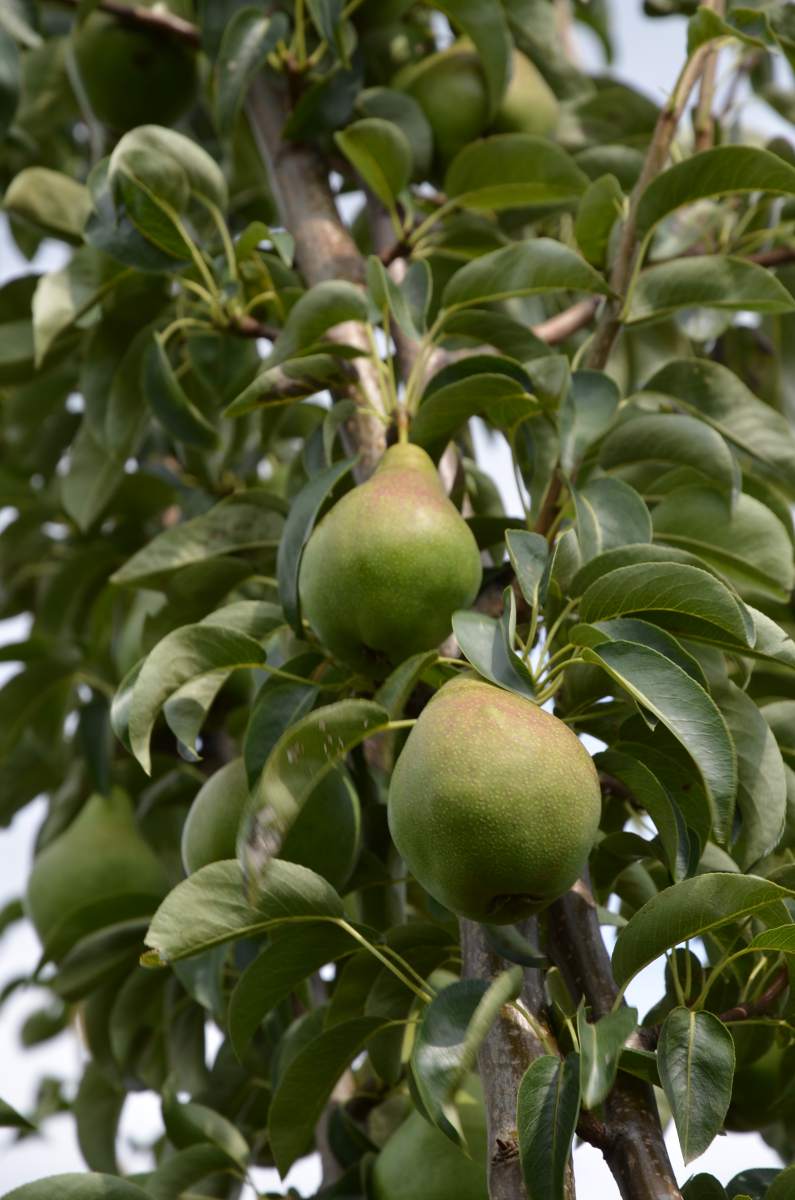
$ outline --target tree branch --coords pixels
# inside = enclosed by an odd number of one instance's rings
[[[100,0],[97,8],[114,16],[122,23],[161,34],[169,34],[195,47],[199,47],[201,39],[198,27],[174,14],[142,7],[130,7],[121,0]],[[56,0],[56,2],[74,9],[78,8],[80,0]]]
[[[771,984],[757,1000],[744,1002],[720,1014],[720,1020],[725,1023],[745,1020],[764,1015],[770,1010],[775,1002],[783,993],[789,985],[789,968],[784,964],[776,974]]]
[[[625,1200],[682,1200],[667,1152],[652,1089],[641,1081],[620,1071],[616,1083],[604,1104],[607,1141],[600,1147]],[[612,1010],[617,994],[609,957],[601,934],[594,901],[586,884],[582,881],[548,909],[548,953],[559,968],[576,1002],[584,998],[595,1021]]]
[[[253,134],[268,169],[275,199],[285,224],[295,238],[297,262],[309,287],[331,279],[343,279],[356,284],[364,282],[364,265],[355,243],[339,217],[323,160],[312,147],[286,142],[281,135],[289,110],[284,94],[258,77],[250,89],[247,106]],[[358,322],[345,322],[328,333],[330,340],[357,347],[365,353],[352,362],[357,377],[361,403],[347,433],[361,455],[357,476],[364,479],[371,474],[385,450],[388,419],[382,395],[378,369],[372,360],[366,336]]]

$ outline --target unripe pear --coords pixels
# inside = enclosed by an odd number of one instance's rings
[[[74,48],[81,79],[94,115],[114,130],[123,131],[142,124],[155,123],[167,126],[177,120],[193,101],[196,88],[196,65],[194,52],[176,38],[140,28],[103,13],[93,11],[75,37]]]
[[[421,447],[406,444],[390,447],[370,480],[346,494],[319,523],[306,546],[300,572],[300,594],[304,614],[321,641],[334,655],[362,670],[377,668],[384,660],[399,662],[410,655],[435,647],[450,634],[452,612],[472,604],[481,580],[480,556],[473,534],[444,492],[433,462]]]
[[[521,51],[515,50],[512,56],[512,67],[510,80],[494,122],[494,129],[499,132],[515,132],[533,135],[547,135],[554,129],[559,119],[559,103],[556,96],[534,64]]]
[[[422,108],[432,128],[438,153],[444,161],[449,161],[464,147],[480,135],[487,125],[489,114],[488,94],[480,59],[472,44],[462,39],[445,49],[403,69],[395,78],[392,86],[413,96]]]
[[[49,947],[54,941],[58,952],[65,953],[77,940],[118,921],[150,914],[168,889],[163,865],[137,829],[131,800],[123,791],[115,789],[108,797],[97,794],[90,797],[70,825],[36,857],[29,879],[26,900],[28,913],[44,946]],[[68,929],[69,936],[63,945],[63,931]]]
[[[434,898],[457,915],[495,924],[512,923],[538,911],[567,890],[582,872],[596,836],[601,810],[600,786],[592,760],[574,733],[560,720],[529,701],[472,677],[461,677],[445,685],[427,705],[409,735],[393,773],[389,796],[389,823],[393,840],[412,874]]]
[[[480,1081],[473,1075],[457,1096],[457,1108],[470,1157],[414,1110],[388,1140],[375,1161],[372,1179],[373,1200],[488,1200],[486,1169],[486,1125]]]

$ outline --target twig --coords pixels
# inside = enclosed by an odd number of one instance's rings
[[[719,52],[717,47],[713,45],[710,49],[704,65],[700,86],[699,96],[694,118],[695,150],[699,152],[708,149],[714,144],[715,122],[713,107]],[[725,0],[704,0],[704,7],[710,8],[721,17],[725,14]]]
[[[574,333],[585,327],[591,320],[595,314],[599,305],[599,298],[589,297],[578,302],[559,313],[532,327],[531,331],[535,336],[548,345],[559,345]]]
[[[739,1004],[720,1014],[720,1020],[725,1023],[745,1020],[766,1014],[789,985],[789,968],[784,964],[777,973],[769,987],[754,1001],[747,1001]]]
[[[119,0],[100,0],[98,8],[114,16],[122,23],[159,33],[166,33],[198,48],[201,42],[200,31],[197,26],[171,13],[140,7],[130,7]],[[74,9],[78,8],[80,0],[56,0],[56,2]]]

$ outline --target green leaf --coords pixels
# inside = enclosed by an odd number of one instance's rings
[[[307,7],[312,20],[319,34],[327,43],[330,48],[341,51],[343,46],[341,31],[342,17],[344,6],[343,0],[307,0]]]
[[[490,116],[495,115],[508,81],[512,45],[504,12],[499,0],[436,0],[435,7],[442,11],[474,44],[480,57],[488,92]]]
[[[741,493],[733,512],[727,511],[724,499],[712,489],[689,486],[673,490],[656,506],[653,516],[655,538],[694,553],[734,582],[741,591],[761,592],[781,601],[786,601],[795,581],[792,544],[787,530],[777,516],[758,499]]]
[[[603,373],[590,370],[579,370],[572,373],[569,387],[560,409],[559,424],[562,470],[568,474],[572,473],[579,464],[587,449],[602,436],[609,427],[620,402],[620,393],[614,381]]]
[[[791,954],[795,953],[795,923],[788,924],[767,929],[755,935],[748,945],[749,949],[767,952]]]
[[[202,867],[172,889],[155,913],[144,940],[151,950],[143,959],[146,966],[165,965],[203,952],[226,942],[259,934],[280,923],[317,918],[335,920],[343,915],[342,901],[326,880],[309,869],[294,863],[273,859],[264,880],[260,880],[254,895],[249,888],[250,903],[246,898],[246,886],[240,864],[235,860],[225,860]]]
[[[328,923],[316,924],[307,923],[293,926],[282,936],[276,937],[242,973],[231,994],[227,1019],[229,1034],[236,1053],[242,1061],[248,1043],[265,1016],[303,981],[325,964],[335,961],[356,949],[357,944],[344,929]]]
[[[12,122],[15,115],[19,98],[21,79],[20,55],[16,41],[4,28],[0,27],[0,137],[4,137]]]
[[[452,621],[453,632],[465,656],[481,675],[501,687],[532,700],[535,695],[533,677],[526,663],[513,650],[516,620],[515,597],[511,588],[505,591],[505,608],[502,618],[496,619],[474,611],[460,610],[453,614]]]
[[[731,1098],[735,1056],[732,1034],[713,1013],[677,1007],[670,1012],[663,1023],[657,1051],[661,1082],[672,1111],[684,1160],[687,1164],[706,1150],[722,1127]]]
[[[26,167],[14,177],[4,193],[3,206],[6,211],[50,235],[75,243],[79,243],[92,208],[90,194],[86,186],[67,175],[48,167]]]
[[[446,174],[444,190],[451,204],[475,210],[496,211],[529,205],[564,206],[574,204],[588,185],[587,178],[567,153],[548,139],[519,133],[509,133],[478,140],[465,147],[453,160]]]
[[[355,746],[388,724],[388,713],[373,701],[350,699],[319,708],[291,726],[278,741],[266,763],[252,796],[252,804],[247,830],[241,836],[239,851],[250,880],[268,879],[273,858],[308,797],[318,784]]]
[[[218,432],[186,394],[170,362],[161,338],[156,335],[146,354],[144,364],[144,375],[147,398],[155,415],[167,431],[177,440],[206,450],[214,448],[218,440]]]
[[[111,453],[94,436],[88,420],[84,419],[71,446],[68,471],[61,483],[61,494],[64,510],[85,533],[103,512],[119,488],[124,477],[124,460]]]
[[[689,874],[691,850],[687,829],[681,811],[663,784],[649,767],[630,755],[616,750],[608,750],[595,757],[594,761],[597,768],[617,778],[628,787],[635,801],[644,808],[656,827],[670,872],[675,881]]]
[[[775,848],[783,831],[787,808],[787,785],[783,759],[774,735],[754,701],[735,684],[730,683],[718,696],[720,706],[736,748],[738,764],[738,785],[737,802],[741,817],[741,829],[732,849],[732,855],[742,870],[749,871],[756,862]]]
[[[356,107],[361,116],[381,118],[394,124],[404,133],[412,152],[414,178],[426,179],[430,170],[433,156],[433,133],[429,122],[422,108],[412,96],[393,88],[377,86],[364,89],[357,97]]]
[[[27,1130],[34,1130],[36,1126],[5,1101],[0,1098],[0,1127],[5,1128],[15,1128]]]
[[[591,182],[581,198],[576,217],[574,232],[577,243],[587,261],[597,267],[603,266],[607,256],[610,235],[616,221],[621,215],[624,197],[621,185],[613,174],[605,174]]]
[[[311,1149],[313,1132],[337,1080],[346,1068],[372,1037],[390,1022],[386,1018],[373,1016],[363,1016],[331,1026],[314,1038],[297,1053],[281,1075],[269,1109],[268,1126],[271,1148],[277,1168],[283,1177],[294,1162]]]
[[[786,911],[781,902],[792,897],[792,892],[765,879],[727,872],[705,874],[676,883],[648,901],[633,915],[618,935],[612,958],[613,974],[620,987],[626,985],[631,978],[666,951],[686,941],[701,937],[722,925],[743,920],[750,916],[778,925]]]
[[[101,298],[125,273],[119,265],[90,247],[84,247],[74,253],[65,268],[39,276],[31,304],[36,366],[40,365],[58,337],[71,328],[94,307]]]
[[[351,471],[359,460],[355,457],[335,463],[310,479],[291,501],[289,512],[278,548],[277,559],[277,573],[279,596],[286,619],[300,638],[303,633],[299,593],[299,575],[304,548],[312,532],[322,507],[331,495],[336,484]]]
[[[728,1200],[728,1195],[721,1183],[713,1176],[705,1173],[700,1173],[686,1181],[682,1188],[682,1194],[683,1200]]]
[[[680,414],[641,414],[621,422],[607,435],[600,449],[599,464],[607,470],[637,463],[656,463],[679,467],[688,467],[705,476],[708,482],[727,495],[732,496],[737,492],[737,470],[733,455],[722,436],[704,421]]]
[[[57,1196],[59,1200],[148,1200],[150,1194],[133,1183],[115,1176],[95,1173],[72,1173],[46,1177],[14,1189],[5,1196],[2,1200],[51,1200]]]
[[[152,587],[167,583],[169,575],[187,566],[221,556],[266,546],[275,549],[279,543],[283,524],[282,505],[278,497],[262,489],[252,489],[236,493],[220,501],[205,513],[163,531],[129,559],[111,577],[111,582],[119,586]]]
[[[192,1194],[190,1190],[192,1186],[221,1173],[239,1175],[240,1167],[221,1147],[208,1143],[198,1143],[172,1153],[146,1179],[146,1194],[153,1200],[172,1200]]]
[[[688,23],[687,53],[689,57],[700,46],[714,39],[736,38],[745,45],[757,48],[764,48],[765,42],[759,38],[749,35],[735,25],[726,20],[715,11],[701,4]]]
[[[577,489],[572,489],[577,519],[577,536],[584,563],[609,550],[630,543],[651,542],[652,520],[645,503],[638,493],[623,481],[611,478],[598,478]]]
[[[727,368],[708,359],[692,358],[672,361],[655,374],[644,387],[644,392],[657,393],[674,399],[678,406],[687,410],[709,423],[731,443],[767,469],[791,496],[795,496],[795,435],[786,419],[767,404],[757,399],[740,378]]]
[[[565,1200],[565,1176],[580,1107],[579,1063],[577,1054],[569,1054],[564,1060],[552,1055],[543,1055],[531,1063],[524,1075],[519,1088],[517,1106],[517,1124],[521,1169],[529,1200]]]
[[[587,1021],[584,1008],[580,1007],[577,1014],[577,1028],[580,1056],[580,1089],[583,1105],[587,1110],[596,1107],[607,1097],[615,1081],[621,1052],[625,1043],[637,1026],[638,1012],[633,1008],[623,1007],[602,1017],[592,1024]]]
[[[658,718],[687,751],[698,769],[711,804],[713,825],[718,840],[725,841],[731,829],[737,785],[736,753],[725,721],[711,697],[680,667],[654,650],[637,644],[621,641],[601,644],[597,649],[584,648],[581,655],[588,661],[600,666],[640,704]]]
[[[524,296],[564,290],[610,295],[610,288],[594,269],[569,248],[549,238],[536,238],[529,242],[515,243],[483,255],[461,268],[445,287],[442,299],[443,310],[447,313],[470,305],[496,302],[516,296]]]
[[[78,1142],[83,1159],[91,1170],[119,1173],[115,1149],[119,1119],[126,1096],[124,1089],[100,1068],[95,1061],[89,1060],[85,1067],[72,1108],[76,1125]]]
[[[189,681],[224,668],[261,666],[266,660],[266,653],[258,641],[243,633],[206,624],[182,626],[163,638],[145,660],[134,683],[130,701],[128,726],[131,750],[147,774],[151,768],[149,745],[152,729],[160,709],[170,696]]]
[[[303,295],[292,308],[270,356],[266,362],[266,368],[281,363],[314,347],[330,328],[351,321],[365,322],[368,317],[367,303],[363,292],[352,284],[337,280],[330,280],[316,285]]]
[[[109,179],[114,189],[123,178],[134,183],[155,197],[166,201],[179,212],[182,198],[194,193],[223,211],[228,201],[226,181],[221,167],[209,153],[193,139],[173,129],[158,125],[141,125],[127,132],[117,143],[110,158]]]
[[[318,654],[308,653],[285,662],[284,669],[295,675],[308,677],[304,683],[272,676],[262,685],[254,702],[245,735],[243,751],[249,787],[254,787],[269,755],[286,729],[310,710],[318,697],[318,687],[310,677],[322,659]]]
[[[775,315],[790,312],[795,306],[795,300],[781,282],[768,269],[747,260],[719,255],[693,256],[648,267],[641,273],[633,290],[626,322],[630,324],[659,319],[681,309],[703,306],[717,309],[748,310]]]
[[[402,285],[398,285],[392,278],[383,263],[375,256],[370,256],[367,265],[367,285],[373,302],[380,311],[387,309],[406,336],[417,341],[424,331],[427,307],[432,285],[430,270],[423,259],[412,264]]]
[[[428,1116],[447,1136],[456,1141],[464,1139],[454,1103],[454,1098],[465,1078],[475,1067],[477,1053],[504,1005],[517,997],[521,988],[523,974],[521,967],[515,966],[497,976],[490,984],[483,980],[467,979],[449,985],[439,992],[425,1009],[415,1039],[411,1060],[413,1078]]]
[[[519,930],[515,925],[494,925],[482,924],[485,938],[490,948],[507,961],[515,963],[521,966],[536,968],[549,966],[549,961]]]
[[[426,651],[409,657],[393,670],[375,694],[374,700],[386,710],[391,721],[398,720],[402,717],[405,706],[412,692],[426,670],[435,663],[437,656],[436,651]]]
[[[531,608],[537,608],[542,594],[542,587],[549,561],[549,546],[547,540],[539,534],[523,531],[511,530],[506,533],[506,545],[510,561],[515,573],[517,582],[524,598]]]
[[[235,11],[224,30],[215,66],[215,81],[216,85],[215,108],[219,132],[225,136],[231,136],[249,85],[266,60],[272,49],[290,33],[286,14],[276,13],[267,18],[255,6]]]
[[[495,424],[512,426],[538,411],[538,404],[524,383],[507,373],[484,373],[475,372],[426,394],[412,423],[411,438],[413,442],[422,446],[434,457],[438,457],[451,437],[472,416],[482,414]]]
[[[747,609],[726,586],[707,571],[682,563],[644,563],[640,562],[610,571],[591,583],[582,596],[578,612],[583,621],[594,622],[630,614],[647,613],[654,620],[686,636],[704,626],[708,632],[718,630],[742,647],[752,644],[754,639],[753,623]]]
[[[792,1194],[792,1190],[795,1185],[795,1167],[789,1166],[776,1175],[765,1195],[765,1200],[787,1200]]]
[[[265,366],[223,411],[222,416],[236,418],[266,406],[273,409],[289,405],[322,391],[348,382],[345,361],[333,354],[316,353],[288,360],[271,367]]]
[[[667,215],[683,205],[705,198],[738,193],[759,192],[788,195],[795,195],[795,169],[776,154],[762,149],[736,145],[727,145],[707,150],[684,160],[660,174],[647,186],[640,200],[637,215],[637,230],[642,237]]]
[[[404,132],[392,122],[376,117],[368,117],[355,122],[333,136],[336,144],[358,173],[365,184],[388,209],[393,211],[398,197],[408,185],[412,173],[413,163],[411,147]]]

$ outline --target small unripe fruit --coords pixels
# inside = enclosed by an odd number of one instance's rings
[[[393,81],[393,86],[413,96],[425,113],[433,132],[437,151],[442,160],[449,161],[464,147],[480,135],[487,125],[489,114],[488,97],[484,75],[478,54],[468,42],[462,41],[402,70]]]
[[[103,123],[120,132],[142,124],[156,123],[167,127],[180,117],[192,102],[196,91],[196,72],[195,53],[176,38],[138,28],[101,12],[92,12],[75,38],[74,48],[81,79],[93,112]]]
[[[572,731],[558,719],[527,700],[471,677],[463,677],[446,684],[425,708],[411,732],[395,767],[389,794],[389,823],[393,840],[412,874],[435,899],[459,916],[496,924],[515,922],[540,909],[565,892],[581,874],[595,838],[602,807],[598,777],[590,756]]]
[[[111,924],[134,916],[151,914],[167,889],[165,873],[159,860],[137,829],[131,802],[125,793],[115,789],[110,796],[92,795],[65,831],[47,846],[36,858],[28,882],[26,902],[29,915],[44,946],[49,947],[55,938],[58,946],[57,956],[67,951],[77,940]],[[67,928],[71,936],[64,943],[63,932]]]
[[[494,122],[494,129],[499,132],[516,132],[538,136],[549,134],[556,127],[559,117],[559,104],[556,96],[534,64],[520,51],[515,50],[512,57],[512,68],[510,80]]]
[[[373,1200],[487,1200],[488,1192],[486,1177],[486,1126],[480,1081],[473,1075],[457,1097],[457,1109],[471,1159],[449,1139],[415,1111],[398,1128],[385,1144],[375,1161],[372,1179]]]
[[[365,671],[437,646],[450,633],[452,612],[472,604],[481,580],[481,565],[476,540],[458,511],[445,494],[435,468],[426,452],[414,444],[390,447],[370,480],[346,494],[319,523],[306,546],[300,572],[300,591],[303,613],[324,645],[337,657]]]

